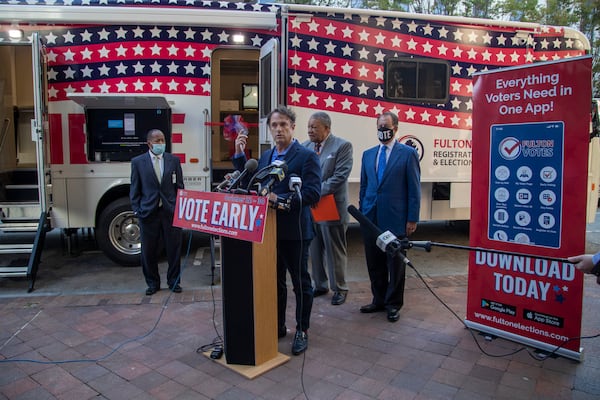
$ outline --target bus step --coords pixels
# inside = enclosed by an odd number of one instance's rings
[[[7,222],[1,221],[0,226],[0,231],[8,233],[13,232],[36,232],[38,229],[38,222],[33,222],[27,218],[21,222]]]
[[[28,276],[28,269],[29,271],[28,265],[23,265],[25,266],[0,266],[0,277],[23,277]]]
[[[25,243],[21,244],[15,243],[10,244],[0,244],[0,254],[30,254],[33,249],[33,243]]]
[[[27,202],[35,201],[39,201],[39,194],[38,185],[25,184],[21,184],[17,185],[10,184],[5,186],[6,196],[6,200],[10,202],[18,202],[29,201]]]
[[[0,268],[0,277],[27,277],[29,280],[29,285],[28,292],[33,291],[46,234],[49,229],[49,222],[47,212],[41,212],[37,222],[18,222],[0,223],[0,231],[4,232],[0,237],[0,253],[1,257]],[[33,236],[29,232],[35,233]]]

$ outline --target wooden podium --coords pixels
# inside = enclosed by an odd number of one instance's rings
[[[277,321],[277,273],[276,266],[277,258],[276,211],[268,208],[264,234],[262,244],[223,237],[221,239],[221,264],[225,361],[219,360],[222,364],[251,379],[267,371],[288,361],[290,357],[278,352]]]

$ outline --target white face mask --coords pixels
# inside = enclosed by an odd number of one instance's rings
[[[162,155],[165,151],[166,146],[165,144],[161,144],[155,143],[156,144],[152,144],[152,153],[156,155]]]

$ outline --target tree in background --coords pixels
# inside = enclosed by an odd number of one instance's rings
[[[511,20],[527,22],[540,22],[547,25],[570,26],[575,27],[587,37],[590,42],[593,68],[593,97],[600,97],[600,40],[599,36],[600,26],[600,0],[550,0],[540,3],[536,0],[499,0],[500,8],[500,15],[508,16]]]

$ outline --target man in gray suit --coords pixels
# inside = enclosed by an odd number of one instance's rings
[[[315,226],[316,236],[311,243],[310,250],[315,297],[323,295],[329,291],[328,286],[334,292],[331,303],[338,306],[345,302],[348,290],[345,278],[347,266],[347,244],[346,233],[348,221],[347,203],[348,191],[348,177],[353,166],[352,143],[331,134],[331,120],[328,114],[324,112],[316,112],[310,118],[308,124],[308,135],[310,140],[302,144],[307,148],[316,152],[319,158],[321,169],[321,197],[333,194],[340,218],[339,220],[316,222]]]

